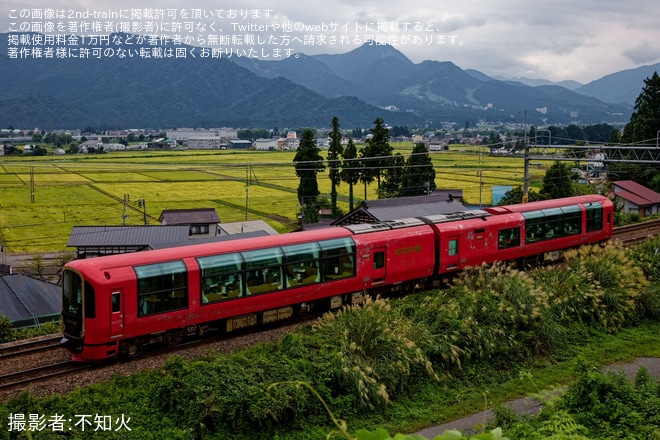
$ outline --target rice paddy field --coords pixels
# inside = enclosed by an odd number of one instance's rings
[[[144,213],[137,200],[144,200],[148,224],[159,224],[158,219],[163,209],[215,208],[223,223],[262,219],[281,233],[295,230],[300,207],[296,197],[299,180],[292,165],[295,152],[230,151],[182,151],[152,152],[133,151],[94,155],[27,157],[0,157],[0,244],[10,253],[49,252],[64,251],[73,226],[136,225],[144,224]],[[491,203],[491,187],[502,185],[518,186],[523,184],[524,160],[517,157],[489,156],[486,150],[458,146],[454,150],[430,153],[436,172],[437,189],[462,189],[466,203],[485,206]],[[538,189],[546,168],[530,167],[530,188]],[[348,185],[343,183],[338,187],[340,208],[348,213]],[[329,198],[330,183],[325,172],[317,175],[321,194]],[[395,151],[407,158],[412,150],[412,144],[394,144]],[[362,183],[353,188],[356,204],[364,198],[365,191]],[[375,182],[367,187],[367,199],[377,199]]]

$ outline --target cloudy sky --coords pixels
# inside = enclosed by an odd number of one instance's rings
[[[417,0],[410,2],[387,0],[286,0],[278,1],[262,0],[250,4],[244,1],[178,0],[79,0],[75,1],[47,0],[1,0],[3,14],[0,18],[0,31],[18,30],[29,22],[48,20],[22,17],[32,10],[63,9],[67,15],[75,11],[97,11],[100,23],[107,23],[105,16],[120,10],[122,17],[136,10],[157,8],[168,11],[160,22],[165,24],[165,32],[172,23],[191,21],[190,17],[181,17],[181,10],[202,10],[208,15],[203,32],[193,31],[195,37],[207,38],[211,35],[222,35],[218,44],[226,44],[230,35],[238,36],[245,46],[248,33],[256,37],[251,43],[261,51],[284,46],[284,33],[294,39],[286,47],[308,54],[348,52],[368,38],[390,43],[415,63],[425,60],[451,61],[464,69],[476,69],[493,76],[541,78],[555,81],[572,80],[587,83],[614,72],[660,62],[660,5],[657,0],[467,0],[457,1]],[[231,9],[237,10],[237,17],[229,17]],[[136,23],[128,18],[124,23]]]

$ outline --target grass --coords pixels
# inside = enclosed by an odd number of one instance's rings
[[[184,151],[156,152],[119,152],[103,155],[91,155],[0,158],[0,242],[12,253],[64,251],[73,225],[122,225],[124,194],[130,195],[127,224],[136,225],[144,223],[142,213],[134,203],[144,198],[151,224],[156,224],[162,210],[169,209],[211,207],[216,208],[222,222],[263,219],[280,232],[289,232],[297,219],[299,206],[296,195],[299,182],[293,167],[294,152],[218,151]],[[467,203],[490,205],[492,185],[522,185],[523,159],[510,157],[488,156],[483,151],[473,150],[431,153],[436,172],[437,188],[462,189]],[[320,173],[317,178],[321,194],[329,198],[331,186],[326,173]],[[341,210],[348,211],[348,184],[342,183],[338,188]],[[407,157],[413,145],[394,143],[395,151]],[[359,183],[353,190],[358,203],[364,197],[364,187]],[[545,171],[534,168],[531,184],[539,181]],[[367,189],[367,199],[377,198],[374,182]]]
[[[373,421],[374,426],[380,426],[392,432],[416,432],[426,427],[450,422],[489,408],[493,408],[509,400],[537,394],[541,391],[551,391],[572,383],[576,380],[575,368],[580,358],[596,368],[619,362],[629,362],[638,357],[660,357],[660,346],[657,342],[657,335],[660,330],[660,322],[648,322],[638,327],[623,329],[618,334],[593,336],[581,346],[574,346],[570,352],[564,353],[564,360],[539,359],[537,362],[521,366],[518,371],[498,372],[490,370],[487,365],[481,365],[476,373],[477,377],[468,378],[455,383],[453,387],[441,387],[430,381],[425,385],[411,393],[410,399],[400,400],[382,415],[382,420]],[[522,377],[522,373],[530,373],[532,380]],[[373,423],[367,420],[366,425]]]

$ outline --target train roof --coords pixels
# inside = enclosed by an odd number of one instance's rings
[[[416,226],[421,226],[425,224],[425,222],[418,218],[405,218],[405,219],[385,221],[377,223],[369,223],[346,225],[342,226],[356,235],[378,231],[406,228]]]
[[[468,211],[461,211],[453,213],[447,214],[441,214],[425,216],[419,218],[423,221],[428,224],[435,224],[459,221],[464,220],[478,218],[482,218],[489,217],[491,214],[483,210],[470,210]]]
[[[511,213],[520,213],[539,210],[563,207],[573,205],[597,202],[607,202],[611,203],[611,201],[602,195],[585,195],[579,196],[539,201],[505,206],[498,206],[484,209],[488,212],[494,215],[499,215]]]

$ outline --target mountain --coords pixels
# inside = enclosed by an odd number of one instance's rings
[[[651,77],[655,71],[660,72],[660,63],[656,64],[648,65],[613,73],[575,89],[576,92],[587,96],[591,96],[605,102],[614,103],[623,103],[632,105],[641,93],[644,85],[644,79]]]
[[[398,110],[416,115],[422,120],[431,124],[446,120],[457,121],[501,121],[522,120],[521,116],[527,108],[531,124],[582,122],[580,123],[626,123],[630,115],[630,105],[606,104],[564,88],[568,93],[533,87],[518,82],[497,80],[474,70],[463,70],[451,62],[427,61],[415,64],[392,46],[367,43],[347,53],[328,55],[315,55],[282,61],[238,60],[240,64],[258,75],[269,77],[280,75],[326,97],[350,95],[378,107]]]
[[[381,116],[391,124],[415,126],[417,117],[410,114],[389,112],[354,98],[342,96],[326,97],[283,77],[266,78],[257,75],[226,58],[207,59],[189,58],[142,59],[138,57],[87,59],[45,59],[13,60],[8,57],[5,43],[4,53],[0,53],[0,77],[13,80],[0,82],[0,126],[32,129],[81,128],[88,126],[162,128],[182,126],[201,127],[215,126],[280,128],[305,126],[327,127],[334,116],[339,117],[344,127],[371,126],[376,117]]]
[[[503,81],[521,83],[530,86],[534,87],[541,86],[560,86],[570,90],[574,90],[583,85],[577,81],[572,80],[568,80],[560,81],[556,82],[544,79],[536,79],[524,77],[519,77],[507,78],[498,76],[493,78]]]
[[[530,87],[521,83],[506,82],[463,70],[451,62],[427,61],[415,64],[392,46],[367,43],[345,54],[327,55],[297,55],[277,61],[265,61],[243,56],[213,58],[187,57],[142,58],[138,56],[119,58],[9,59],[7,45],[0,40],[0,77],[13,79],[0,82],[0,126],[41,129],[99,127],[148,128],[229,126],[236,127],[328,127],[334,115],[339,118],[342,128],[369,127],[378,116],[391,125],[424,126],[438,127],[443,121],[521,121],[525,109],[532,124],[582,122],[587,123],[625,123],[630,118],[630,106],[610,104],[561,88]],[[154,47],[145,42],[135,50],[153,51]],[[116,34],[112,38],[126,38],[125,34]],[[200,48],[182,47],[187,50]]]

